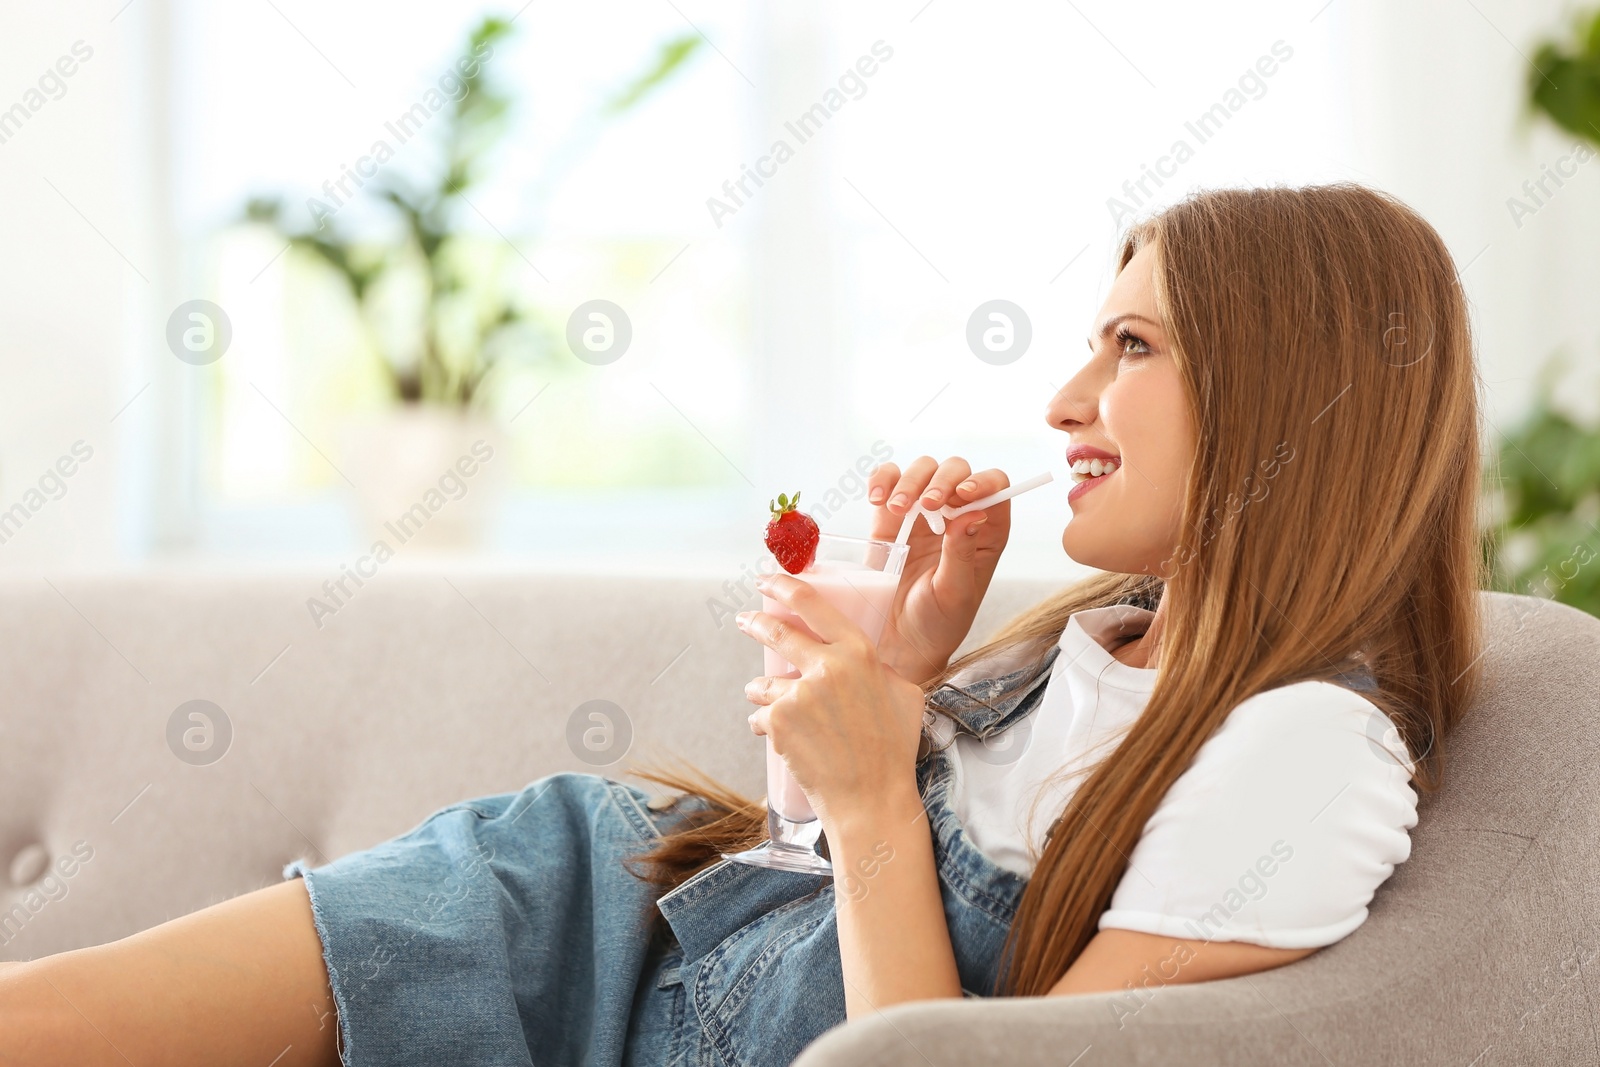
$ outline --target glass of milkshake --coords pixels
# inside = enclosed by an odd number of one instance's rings
[[[820,533],[813,562],[793,577],[809,583],[825,600],[857,624],[875,644],[879,640],[891,610],[909,546],[903,543]],[[831,863],[815,850],[823,832],[817,816],[769,737],[765,737],[769,842],[752,850],[722,855],[736,862],[804,873],[832,874]],[[764,647],[764,673],[776,677],[798,677],[800,673],[776,651]],[[812,633],[793,611],[764,595],[762,610],[797,626],[802,632]]]

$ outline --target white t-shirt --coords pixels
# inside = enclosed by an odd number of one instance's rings
[[[1148,821],[1099,928],[1119,928],[1187,939],[1244,941],[1279,948],[1317,947],[1337,942],[1363,923],[1374,891],[1410,853],[1409,829],[1418,823],[1409,757],[1389,719],[1366,698],[1332,682],[1307,681],[1264,692],[1239,704],[1207,740]],[[930,729],[938,746],[954,740],[952,806],[970,840],[994,862],[1023,875],[1031,874],[1047,831],[1087,772],[1110,752],[1142,710],[1155,683],[1156,671],[1123,665],[1105,648],[1121,634],[1141,634],[1154,614],[1141,608],[1119,605],[1076,613],[1068,620],[1044,695],[1028,715],[986,742],[956,731],[946,716],[934,716]],[[957,684],[1021,666],[985,660],[951,679]]]

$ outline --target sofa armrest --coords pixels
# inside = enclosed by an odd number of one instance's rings
[[[1238,1067],[1327,1066],[1323,1051],[1351,1050],[1350,1042],[1326,1031],[1326,1018],[1320,1033],[1303,1016],[1297,1024],[1276,1010],[1249,978],[1167,987],[1149,992],[1051,997],[970,999],[903,1004],[827,1032],[794,1061],[794,1067],[950,1067],[1002,1062],[1011,1067],[1130,1067],[1134,1065],[1229,1064]]]

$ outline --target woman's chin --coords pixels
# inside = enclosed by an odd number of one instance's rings
[[[1074,528],[1077,522],[1068,525],[1062,535],[1061,542],[1066,555],[1074,562],[1080,565],[1102,570],[1108,569],[1101,560],[1105,554],[1102,546],[1095,545],[1081,535],[1081,530],[1075,534]]]
[[[1101,538],[1086,536],[1087,531],[1083,530],[1078,520],[1074,520],[1063,531],[1061,542],[1066,555],[1076,564],[1102,571],[1130,574],[1137,573],[1151,573],[1147,560],[1148,554],[1128,551],[1133,546],[1123,543],[1106,544]]]

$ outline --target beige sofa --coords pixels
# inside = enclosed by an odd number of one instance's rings
[[[276,880],[286,860],[337,856],[407,830],[439,805],[513,788],[558,769],[619,775],[628,760],[680,755],[753,794],[761,791],[761,747],[746,727],[742,683],[759,671],[759,651],[711,603],[730,604],[738,574],[690,580],[393,569],[345,592],[332,615],[306,606],[338,572],[0,578],[0,753],[0,959],[20,959],[105,941]],[[1449,781],[1440,796],[1425,799],[1412,857],[1380,891],[1358,932],[1301,963],[1255,977],[1161,990],[1132,1017],[1108,996],[907,1005],[830,1032],[797,1061],[804,1067],[975,1064],[1442,1064],[1600,1064],[1600,744],[1600,621],[1548,602],[1491,595],[1487,693],[1448,747]],[[980,634],[1049,590],[1016,584],[995,587],[974,631]]]

